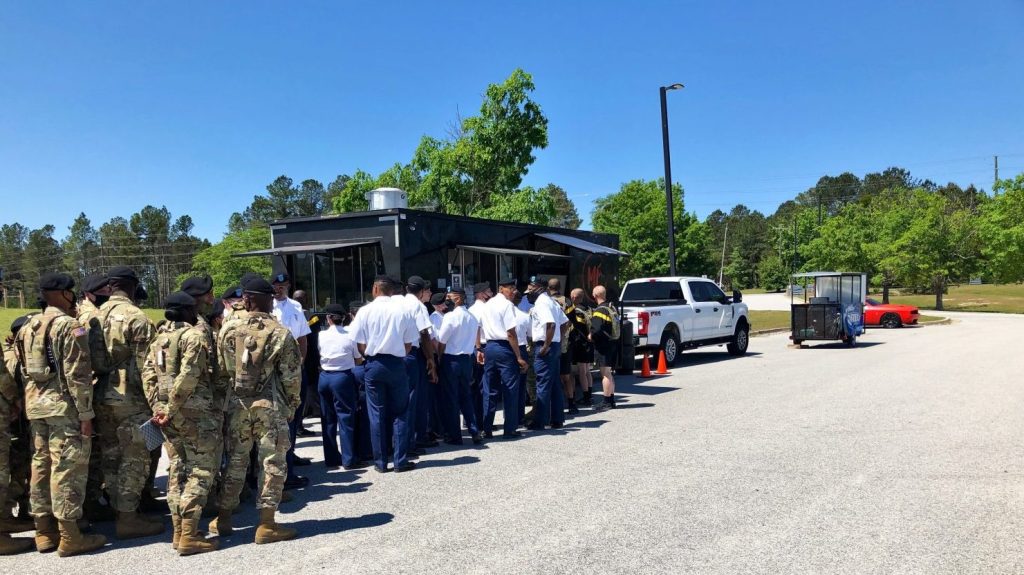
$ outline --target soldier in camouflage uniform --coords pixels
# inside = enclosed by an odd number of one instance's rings
[[[100,307],[99,316],[112,366],[102,397],[98,398],[97,425],[103,452],[103,475],[117,515],[116,532],[119,539],[126,539],[156,535],[164,530],[162,520],[145,518],[138,511],[150,464],[150,454],[140,427],[152,418],[152,413],[142,389],[141,370],[155,333],[153,325],[140,309],[132,303],[131,296],[139,283],[133,269],[119,265],[108,272],[111,298]]]
[[[34,449],[30,490],[30,509],[36,523],[36,547],[41,552],[56,550],[61,557],[92,551],[101,547],[107,542],[103,535],[82,535],[77,524],[82,515],[88,462],[93,432],[92,373],[88,348],[88,331],[73,317],[75,310],[74,282],[68,275],[51,273],[41,277],[39,287],[48,306],[43,313],[35,316],[20,330],[15,343],[25,384],[25,409],[30,422]]]
[[[221,443],[221,405],[216,401],[224,396],[210,370],[212,350],[209,343],[209,325],[197,318],[196,300],[184,292],[176,292],[169,295],[165,303],[165,316],[168,321],[162,324],[150,349],[143,373],[143,385],[154,414],[154,420],[164,431],[170,461],[167,494],[174,530],[172,545],[182,556],[217,550],[217,541],[208,541],[200,534],[198,526],[217,465],[217,445]]]
[[[78,321],[89,330],[89,343],[90,355],[94,376],[94,398],[99,397],[104,391],[111,368],[111,363],[99,317],[99,307],[109,299],[110,290],[106,274],[92,274],[83,281],[83,293],[78,305]],[[110,521],[115,519],[116,515],[113,508],[103,501],[102,447],[100,441],[94,441],[91,452],[84,510],[87,519],[91,521]]]
[[[229,393],[228,455],[229,459],[219,506],[219,514],[213,527],[221,535],[230,535],[232,511],[237,507],[249,459],[249,452],[254,442],[259,444],[259,461],[262,466],[262,483],[257,502],[261,517],[254,537],[257,544],[287,540],[296,537],[296,531],[276,524],[275,515],[281,500],[286,474],[285,455],[290,446],[288,423],[298,406],[301,381],[299,348],[289,330],[277,322],[271,314],[273,289],[264,278],[250,279],[245,285],[243,299],[246,313],[237,315],[223,325],[218,340],[219,364]]]
[[[4,505],[0,510],[0,555],[10,555],[29,550],[33,547],[33,542],[29,539],[12,539],[8,532],[25,530],[14,525],[15,520],[10,517],[10,508],[8,504],[8,487],[11,475],[10,455],[11,445],[11,435],[8,420],[10,416],[19,410],[20,395],[13,376],[8,371],[5,363],[0,362],[0,505]]]
[[[29,515],[28,508],[28,488],[31,471],[31,460],[32,454],[29,424],[24,412],[24,383],[20,370],[20,366],[14,346],[14,339],[23,324],[27,322],[30,316],[26,315],[15,319],[10,326],[11,333],[6,340],[3,352],[3,361],[7,372],[11,375],[13,387],[7,392],[12,394],[13,400],[12,411],[7,412],[10,418],[0,416],[0,436],[6,432],[8,441],[2,444],[9,449],[7,463],[8,475],[0,470],[0,482],[7,481],[1,485],[0,491],[6,490],[6,494],[0,496],[0,532],[14,533],[34,530],[34,524]],[[11,511],[16,504],[19,509],[19,518],[13,518]]]

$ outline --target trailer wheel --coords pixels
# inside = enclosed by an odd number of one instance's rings
[[[665,352],[666,363],[667,367],[674,367],[680,352],[680,346],[679,337],[673,329],[666,329],[663,334],[660,349]]]
[[[728,353],[734,356],[741,356],[746,353],[749,343],[749,327],[747,323],[741,320],[737,326],[732,341],[726,345]]]

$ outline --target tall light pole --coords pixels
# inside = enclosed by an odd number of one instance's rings
[[[676,262],[674,232],[673,199],[670,160],[667,103],[666,95],[667,91],[675,90],[684,88],[683,84],[677,83],[659,88],[660,96],[665,174],[665,188],[667,205],[669,261],[669,276],[676,276]]]

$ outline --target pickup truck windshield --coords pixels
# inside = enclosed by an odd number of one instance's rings
[[[684,298],[681,286],[678,282],[664,281],[643,281],[627,284],[625,288],[621,299],[623,303],[627,303],[631,301],[656,301],[661,300],[672,301],[683,300]]]

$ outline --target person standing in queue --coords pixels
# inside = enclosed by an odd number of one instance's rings
[[[459,417],[460,411],[475,445],[482,442],[471,391],[474,359],[474,353],[477,349],[479,332],[479,322],[464,306],[466,295],[464,288],[453,288],[447,297],[451,304],[451,310],[444,315],[438,333],[438,353],[441,360],[442,372],[441,383],[441,418],[445,442],[452,445],[459,445],[463,443]]]
[[[166,321],[159,327],[143,370],[142,381],[147,398],[154,413],[153,422],[163,430],[166,448],[170,461],[168,470],[167,497],[173,526],[172,547],[184,556],[214,551],[220,546],[217,540],[208,540],[200,533],[198,525],[219,464],[214,458],[219,455],[218,445],[221,441],[221,421],[223,392],[217,388],[221,383],[210,369],[210,358],[214,351],[210,343],[209,327],[204,320],[200,323],[196,299],[184,291],[169,294],[164,303]]]
[[[10,332],[3,342],[3,361],[9,374],[12,376],[17,396],[14,405],[13,420],[10,424],[11,442],[7,444],[10,449],[8,475],[0,471],[0,476],[7,477],[7,497],[0,500],[9,503],[17,503],[19,509],[17,517],[12,514],[10,506],[0,509],[0,531],[11,533],[35,530],[29,507],[29,485],[31,474],[31,461],[34,448],[31,438],[30,425],[24,410],[24,396],[25,384],[21,362],[15,344],[18,334],[23,326],[28,323],[33,314],[18,317],[10,324]]]
[[[88,330],[76,320],[74,281],[67,274],[47,273],[40,278],[39,287],[47,307],[20,330],[16,342],[25,386],[25,410],[30,423],[34,449],[30,487],[30,509],[36,525],[36,547],[41,552],[57,551],[62,558],[100,549],[107,541],[103,534],[82,535],[76,522],[82,517],[88,465],[93,433],[93,378],[88,347]]]
[[[595,349],[595,358],[602,377],[602,385],[603,399],[602,403],[597,409],[601,411],[616,408],[614,396],[615,386],[613,370],[618,360],[620,331],[619,324],[619,317],[613,305],[607,301],[607,292],[604,286],[598,285],[593,288],[592,295],[597,305],[592,315],[590,336]]]
[[[0,361],[0,506],[0,556],[17,554],[31,549],[34,545],[31,539],[24,538],[14,539],[8,533],[31,530],[33,526],[12,517],[8,499],[8,491],[12,477],[11,453],[12,449],[12,436],[9,418],[13,414],[21,411],[20,406],[22,402],[21,394],[13,375],[9,372],[5,361]]]
[[[473,369],[472,392],[477,425],[482,426],[484,421],[483,408],[484,404],[483,397],[483,380],[484,362],[482,358],[482,354],[478,354],[478,359],[473,362]],[[494,296],[489,283],[485,281],[474,284],[475,302],[467,309],[477,320],[478,324],[482,324],[486,302]],[[481,342],[486,343],[481,334]]]
[[[561,284],[559,278],[549,278],[547,286],[548,294],[570,320],[568,328],[561,341],[560,349],[561,353],[559,361],[559,375],[568,414],[573,415],[580,413],[575,404],[574,393],[575,384],[572,372],[572,356],[570,352],[571,344],[579,335],[573,328],[571,319],[575,313],[575,309],[570,300],[561,294]]]
[[[559,362],[564,357],[560,352],[563,334],[568,324],[568,319],[562,311],[560,306],[549,296],[542,281],[535,277],[530,282],[526,298],[532,303],[530,314],[532,337],[534,349],[534,368],[536,375],[536,399],[532,429],[543,429],[550,421],[552,429],[563,427],[565,418],[564,403],[564,394],[560,380]]]
[[[298,531],[278,524],[275,517],[282,498],[286,474],[286,454],[290,446],[288,423],[298,406],[301,381],[300,355],[297,343],[289,330],[278,323],[272,315],[274,290],[266,279],[256,278],[244,283],[243,301],[246,311],[245,317],[225,323],[218,342],[219,362],[230,400],[228,443],[229,463],[226,471],[216,524],[211,526],[221,537],[233,533],[231,516],[239,501],[252,447],[257,444],[262,482],[257,499],[260,517],[254,540],[258,545],[293,539]]]
[[[325,308],[328,326],[319,335],[318,341],[320,368],[318,391],[322,421],[322,435],[325,465],[329,470],[341,466],[347,471],[367,466],[357,455],[356,444],[356,414],[359,395],[357,382],[353,371],[356,365],[363,362],[352,333],[345,326],[348,313],[344,306],[337,304],[328,304]]]
[[[484,310],[481,329],[485,345],[484,350],[478,353],[478,361],[483,354],[484,367],[483,382],[484,420],[483,425],[483,437],[488,438],[494,436],[492,431],[499,396],[504,404],[503,439],[513,439],[522,436],[518,431],[518,406],[520,373],[527,368],[526,360],[521,355],[516,331],[517,323],[513,301],[516,290],[516,278],[509,277],[499,281],[499,293],[488,301]]]
[[[434,447],[438,444],[427,437],[429,406],[432,399],[432,386],[437,384],[437,376],[432,339],[432,325],[425,304],[430,295],[430,283],[419,276],[410,276],[405,285],[405,294],[400,301],[413,319],[419,334],[418,342],[414,343],[405,361],[408,377],[410,394],[409,403],[407,450],[418,455],[426,452],[425,448]]]
[[[311,332],[301,305],[295,300],[289,297],[290,279],[287,273],[275,273],[272,280],[274,294],[273,303],[273,315],[279,323],[288,329],[298,345],[300,356],[300,365],[303,365],[307,355],[308,336]],[[307,477],[299,476],[295,471],[295,467],[310,465],[311,460],[295,455],[295,446],[298,429],[302,426],[302,422],[306,399],[306,378],[304,369],[299,371],[301,376],[300,401],[295,413],[289,420],[289,436],[291,444],[286,456],[288,472],[284,489],[304,488],[309,482]]]
[[[140,427],[152,418],[152,412],[142,390],[141,371],[155,335],[155,327],[132,300],[140,283],[133,269],[118,265],[107,272],[112,296],[100,307],[99,316],[112,366],[102,397],[97,398],[97,431],[102,444],[103,474],[108,494],[112,497],[112,504],[117,512],[116,533],[120,540],[156,535],[164,531],[163,519],[146,517],[138,512],[153,460]]]
[[[518,411],[517,420],[519,426],[525,426],[524,420],[527,397],[527,382],[529,374],[529,360],[530,356],[528,346],[531,328],[531,320],[529,314],[521,308],[522,302],[526,301],[521,290],[517,287],[513,301],[516,320],[516,333],[520,351],[520,356],[527,361],[528,368],[520,372],[519,381]]]
[[[405,472],[415,468],[406,451],[409,416],[409,386],[405,360],[420,337],[415,321],[402,305],[397,305],[392,298],[395,292],[395,282],[387,276],[377,276],[372,287],[373,300],[360,309],[356,322],[355,338],[359,352],[366,360],[365,383],[371,431],[371,439],[376,471],[383,473],[388,471],[388,447],[386,442],[390,432],[392,442],[395,472]]]

